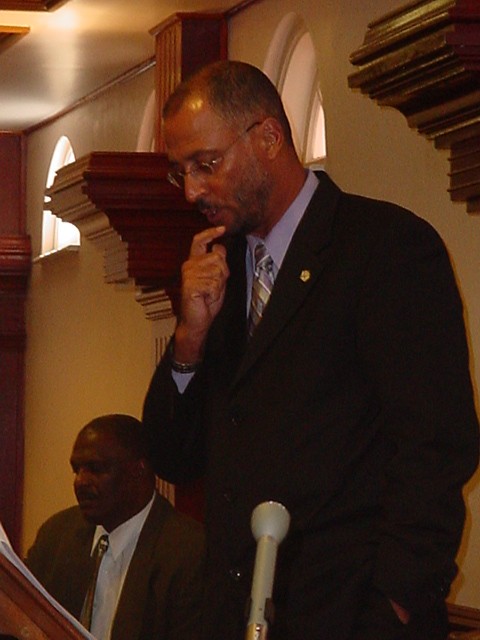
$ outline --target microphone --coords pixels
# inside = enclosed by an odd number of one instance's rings
[[[269,501],[260,504],[253,510],[251,518],[251,529],[257,545],[251,592],[250,609],[245,640],[265,640],[267,636],[269,617],[271,623],[272,605],[272,593],[278,545],[282,542],[288,531],[290,523],[290,516],[288,510],[278,502]]]

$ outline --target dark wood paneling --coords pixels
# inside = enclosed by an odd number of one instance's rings
[[[24,204],[24,172],[23,139],[20,135],[0,133],[0,229],[0,519],[14,546],[18,548],[20,539],[23,491],[24,403],[24,366],[25,332],[24,306],[31,261],[30,239],[24,234],[25,217]]]
[[[23,137],[17,134],[0,132],[0,236],[23,233],[25,226],[24,197],[23,191],[24,187],[23,170]]]

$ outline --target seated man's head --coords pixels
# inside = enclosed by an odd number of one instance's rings
[[[148,458],[148,444],[142,423],[129,415],[113,414],[96,418],[83,427],[78,435],[74,444],[70,461],[74,476],[74,490],[81,510],[86,520],[95,524],[100,524],[109,532],[139,512],[152,497],[155,485],[155,477]]]

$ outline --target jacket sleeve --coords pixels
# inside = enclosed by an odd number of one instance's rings
[[[358,346],[368,374],[371,378],[385,412],[386,434],[394,454],[388,468],[383,491],[383,523],[374,576],[374,586],[390,598],[412,611],[447,595],[456,571],[455,558],[462,535],[465,514],[462,487],[475,470],[478,459],[478,423],[474,406],[462,305],[446,250],[437,234],[427,223],[400,217],[377,248],[372,259],[358,306]]]
[[[205,438],[203,429],[204,395],[205,382],[203,373],[201,368],[196,372],[184,393],[179,393],[171,373],[169,349],[167,349],[152,378],[145,400],[143,410],[143,422],[149,437],[153,464],[157,475],[172,483],[181,483],[200,477],[203,473],[205,462]]]
[[[49,519],[42,524],[38,531],[34,542],[28,551],[24,563],[40,582],[45,583],[51,569],[52,561],[54,554],[55,542],[57,538],[56,523],[55,517]]]

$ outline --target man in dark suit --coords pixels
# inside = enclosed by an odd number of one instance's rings
[[[43,524],[26,559],[26,564],[50,593],[73,615],[84,622],[86,595],[93,572],[92,552],[101,534],[108,534],[108,547],[102,559],[95,590],[91,632],[100,640],[198,640],[200,625],[200,609],[203,585],[203,530],[200,524],[175,511],[169,502],[155,492],[155,477],[150,463],[141,422],[130,416],[115,414],[95,418],[81,430],[75,442],[71,457],[75,492],[79,505],[59,512]]]
[[[206,475],[208,557],[205,638],[212,640],[242,640],[245,632],[244,612],[250,589],[256,547],[249,526],[253,507],[267,499],[282,502],[291,514],[290,532],[279,548],[273,597],[275,615],[269,626],[269,640],[445,640],[447,632],[445,598],[456,572],[455,559],[464,523],[462,487],[478,465],[478,423],[474,407],[461,303],[447,253],[438,235],[426,222],[395,205],[343,193],[326,174],[306,171],[296,155],[287,118],[276,90],[257,68],[231,61],[210,65],[179,86],[164,108],[164,137],[173,167],[169,177],[206,216],[212,227],[195,236],[182,272],[180,314],[171,344],[155,373],[145,401],[144,414],[157,472],[174,483]],[[256,264],[257,244],[264,243],[268,255]]]

